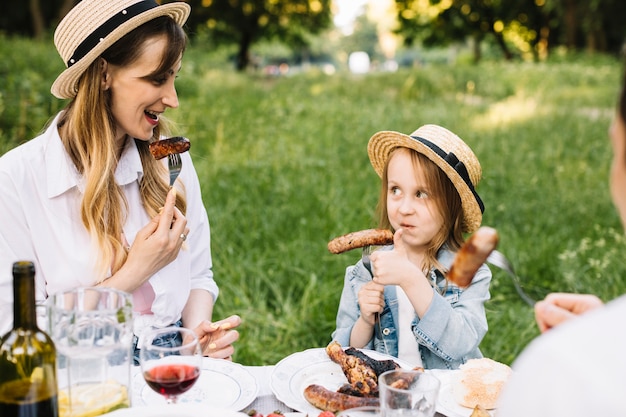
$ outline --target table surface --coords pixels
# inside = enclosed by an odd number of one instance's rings
[[[255,400],[241,411],[247,415],[250,410],[255,410],[264,415],[271,413],[278,410],[287,417],[307,417],[306,413],[297,412],[276,398],[270,387],[270,383],[272,372],[275,366],[272,365],[268,366],[243,366],[255,378],[258,388],[258,393]],[[444,415],[436,412],[435,417],[447,417]],[[316,416],[307,416],[310,417],[318,417]]]

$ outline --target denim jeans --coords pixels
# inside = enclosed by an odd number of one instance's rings
[[[179,346],[182,344],[182,338],[180,333],[176,333],[172,332],[171,334],[166,334],[154,339],[153,341],[153,345],[168,347]],[[135,366],[140,365],[139,359],[140,355],[140,350],[137,346],[138,342],[138,338],[135,334],[133,337],[133,361]],[[182,327],[182,320],[179,320],[168,327]]]

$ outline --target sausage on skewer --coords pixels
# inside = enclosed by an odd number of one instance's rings
[[[499,240],[497,230],[485,226],[480,228],[471,236],[467,240],[458,251],[450,268],[447,274],[447,279],[462,288],[469,286],[475,274],[482,264],[485,263],[487,258],[496,247]]]
[[[384,229],[367,229],[362,231],[353,232],[335,238],[328,243],[328,248],[331,253],[338,254],[354,249],[369,246],[379,246],[393,244],[393,234],[390,230]]]

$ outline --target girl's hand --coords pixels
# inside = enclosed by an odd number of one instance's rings
[[[394,248],[390,251],[374,251],[370,256],[375,282],[384,285],[400,285],[404,290],[407,285],[415,282],[415,276],[424,276],[423,272],[409,259],[408,253],[402,238],[402,229],[398,229],[394,235]]]
[[[599,307],[604,304],[597,296],[590,294],[550,293],[544,300],[540,301],[535,304],[535,313],[536,321],[542,333],[572,318]]]
[[[124,268],[131,268],[137,278],[134,290],[155,273],[176,259],[184,242],[182,234],[186,236],[189,232],[185,216],[175,207],[176,195],[176,189],[172,188],[168,193],[165,204],[160,214],[156,216],[144,227],[138,232],[129,252]]]
[[[201,323],[194,330],[198,336],[202,347],[203,355],[214,358],[232,360],[232,356],[234,352],[234,348],[233,343],[237,341],[239,337],[238,330],[233,330],[241,324],[241,318],[235,314],[225,319],[215,322],[211,322],[206,320]]]
[[[358,301],[362,319],[369,325],[374,326],[375,322],[375,314],[382,312],[384,305],[384,297],[383,293],[384,289],[384,285],[378,284],[372,281],[369,281],[358,291]]]

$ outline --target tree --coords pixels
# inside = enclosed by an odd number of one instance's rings
[[[480,43],[488,37],[492,38],[499,47],[505,59],[512,59],[515,55],[531,52],[536,56],[545,57],[550,47],[565,45],[568,49],[577,50],[585,48],[591,51],[618,52],[625,38],[626,30],[622,22],[626,9],[626,3],[622,0],[591,0],[583,2],[572,0],[395,0],[398,12],[399,27],[397,31],[405,40],[407,44],[420,40],[426,45],[440,45],[463,40],[469,37],[474,39],[476,61],[480,58]]]
[[[331,21],[330,4],[331,0],[190,0],[192,11],[188,24],[192,31],[191,36],[201,33],[207,33],[211,38],[220,43],[237,43],[238,49],[235,65],[238,70],[244,70],[250,63],[250,48],[256,42],[263,39],[271,40],[278,39],[291,46],[301,48],[307,45],[307,35],[316,34],[329,27]]]
[[[475,60],[480,60],[480,43],[486,36],[492,36],[507,60],[513,59],[513,55],[503,37],[503,29],[513,18],[514,12],[510,6],[511,1],[487,0],[430,0],[426,2],[417,0],[396,0],[399,12],[398,17],[400,25],[398,33],[402,35],[409,45],[419,38],[426,45],[440,45],[452,42],[463,41],[468,37],[473,38],[475,46]]]
[[[0,31],[12,35],[18,35],[36,38],[41,38],[48,32],[53,30],[59,22],[79,0],[30,0],[26,1],[7,1],[3,6],[3,12],[0,16]]]

